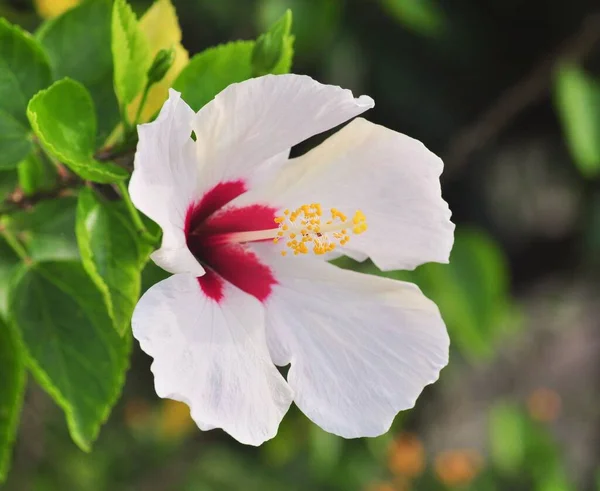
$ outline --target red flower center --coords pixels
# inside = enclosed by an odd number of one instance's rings
[[[218,302],[224,299],[225,280],[261,301],[266,301],[276,281],[270,268],[261,262],[258,257],[243,244],[228,241],[227,236],[233,233],[272,229],[277,210],[268,206],[257,204],[241,207],[225,206],[247,190],[245,183],[240,180],[219,183],[210,190],[198,201],[189,206],[186,213],[184,230],[188,248],[206,270],[206,274],[198,279],[199,284],[205,295]]]

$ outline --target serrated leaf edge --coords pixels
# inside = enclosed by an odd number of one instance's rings
[[[24,352],[26,364],[40,385],[63,410],[71,438],[82,451],[90,453],[92,447],[92,443],[96,440],[104,423],[108,420],[114,405],[121,395],[127,372],[130,365],[130,356],[132,344],[131,336],[123,336],[127,344],[124,354],[124,362],[116,382],[117,389],[103,409],[97,421],[96,427],[88,439],[80,432],[72,406],[63,396],[45,371],[31,355],[21,335],[18,338]],[[72,296],[72,290],[44,272],[43,268],[38,268],[35,264],[24,268],[13,277],[13,283],[16,287],[29,271],[35,270],[64,293],[71,296],[81,308],[85,311],[77,296]],[[19,328],[16,320],[11,315],[9,321],[19,333]],[[9,301],[9,310],[15,300],[11,294]],[[15,292],[15,288],[11,288],[11,292]]]

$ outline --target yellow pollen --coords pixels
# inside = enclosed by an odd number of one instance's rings
[[[331,208],[328,216],[323,216],[323,209],[320,203],[303,204],[294,210],[285,209],[282,216],[278,216],[274,220],[279,226],[274,242],[284,238],[288,239],[286,245],[295,255],[306,254],[311,250],[315,255],[321,255],[334,250],[338,245],[343,246],[350,241],[350,234],[361,234],[367,230],[366,217],[362,211],[356,210],[351,219],[341,211],[335,208]],[[281,251],[282,256],[286,256],[286,251]],[[312,243],[309,249],[308,243]],[[299,241],[295,238],[299,236]]]

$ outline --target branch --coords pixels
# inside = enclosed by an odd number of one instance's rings
[[[10,194],[8,198],[0,202],[0,215],[14,211],[18,209],[27,209],[41,201],[71,195],[74,190],[85,184],[94,186],[98,191],[102,192],[110,189],[105,186],[85,181],[69,172],[63,165],[59,163],[57,169],[58,176],[60,180],[59,184],[50,189],[39,191],[30,195],[25,195],[19,187]],[[130,171],[133,166],[133,156],[135,152],[135,142],[130,142],[126,145],[102,149],[94,157],[100,161],[111,161]],[[114,199],[114,196],[109,198]]]
[[[83,181],[75,176],[68,174],[63,176],[58,185],[50,189],[37,192],[30,195],[26,195],[19,189],[15,190],[11,195],[2,202],[3,207],[0,207],[0,215],[18,209],[26,209],[31,207],[37,203],[44,200],[70,195],[72,191],[81,185]]]
[[[111,147],[102,149],[97,152],[95,156],[96,160],[103,162],[108,161],[114,161],[119,165],[124,166],[131,167],[132,159],[136,149],[135,144],[132,146],[130,145],[122,147]],[[127,160],[128,162],[123,163],[123,160]]]
[[[484,147],[488,142],[499,134],[517,116],[528,107],[545,99],[551,89],[553,74],[557,65],[565,61],[581,61],[588,57],[600,40],[600,11],[587,15],[580,29],[573,37],[568,39],[557,51],[548,57],[544,57],[525,77],[501,94],[493,104],[473,123],[460,131],[456,137],[451,140],[451,144],[444,154],[448,174],[456,173],[467,161],[473,152]]]

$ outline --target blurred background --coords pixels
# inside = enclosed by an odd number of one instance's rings
[[[441,185],[458,228],[450,265],[425,265],[412,272],[393,272],[386,275],[416,282],[439,305],[453,339],[451,361],[436,384],[426,388],[415,409],[399,414],[390,433],[379,438],[347,441],[322,432],[293,407],[275,439],[258,448],[241,446],[219,430],[201,433],[191,421],[185,405],[155,397],[147,356],[136,350],[124,394],[91,453],[84,454],[71,442],[60,409],[30,380],[12,472],[4,489],[12,491],[139,491],[320,490],[399,491],[475,490],[480,491],[530,490],[539,491],[600,490],[600,85],[600,4],[588,0],[174,0],[183,30],[183,43],[191,54],[229,40],[254,38],[289,8],[293,11],[296,55],[293,70],[374,97],[377,107],[365,117],[421,140],[447,162]],[[77,0],[0,0],[0,14],[33,32],[54,4],[73,3]],[[371,264],[341,260],[340,266],[381,275]],[[145,274],[149,286],[159,273],[150,266]],[[142,14],[151,2],[133,1],[136,11]]]

